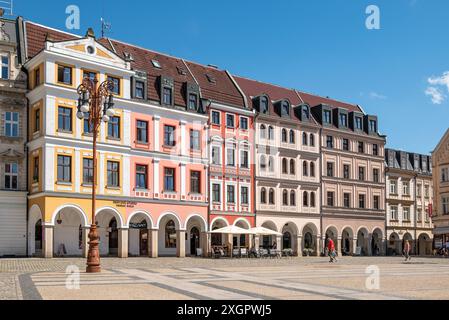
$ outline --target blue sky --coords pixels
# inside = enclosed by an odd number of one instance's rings
[[[449,0],[324,0],[320,1],[292,0],[231,0],[153,1],[77,0],[41,1],[15,0],[15,13],[35,22],[65,30],[66,7],[71,4],[79,5],[81,13],[81,29],[70,32],[81,34],[91,25],[99,35],[101,17],[112,23],[110,37],[205,64],[214,64],[235,74],[362,105],[367,113],[379,115],[380,129],[387,137],[387,146],[414,152],[428,153],[432,151],[449,126],[449,73],[445,75],[449,70]],[[380,8],[380,30],[369,30],[365,27],[366,7],[373,4]]]

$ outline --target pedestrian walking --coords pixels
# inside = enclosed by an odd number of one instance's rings
[[[411,260],[410,252],[411,248],[410,243],[408,240],[406,240],[404,246],[404,250],[403,254],[404,252],[405,261]]]
[[[330,258],[330,263],[337,262],[335,246],[334,242],[331,237],[330,239],[329,237],[327,249],[328,249],[328,254]]]

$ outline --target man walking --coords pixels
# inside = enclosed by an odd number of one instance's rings
[[[408,240],[406,240],[404,246],[404,253],[405,261],[410,260],[411,260],[410,252],[411,248],[410,243]]]
[[[333,240],[331,239],[333,238],[329,238],[328,243],[328,248],[327,246],[328,252],[328,254],[330,258],[330,263],[337,262],[336,256],[335,245]]]

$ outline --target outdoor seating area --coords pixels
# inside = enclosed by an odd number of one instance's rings
[[[210,233],[216,234],[231,235],[249,235],[253,236],[253,244],[251,247],[243,246],[232,246],[231,244],[225,245],[212,245],[210,257],[213,258],[278,258],[293,257],[295,254],[293,249],[285,249],[281,250],[276,248],[276,246],[266,247],[268,246],[261,246],[256,248],[254,237],[259,236],[278,236],[283,235],[275,231],[261,227],[245,229],[235,226],[229,226],[214,230]]]

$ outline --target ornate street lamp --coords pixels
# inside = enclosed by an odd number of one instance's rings
[[[77,90],[79,96],[77,118],[83,120],[86,113],[89,113],[88,123],[93,135],[93,167],[92,190],[92,221],[88,237],[89,239],[89,246],[86,273],[96,273],[101,272],[99,248],[99,238],[95,216],[96,206],[96,189],[97,165],[96,144],[99,128],[102,121],[106,123],[109,121],[110,117],[114,115],[113,107],[114,105],[112,92],[114,88],[114,83],[108,80],[97,86],[98,82],[96,78],[92,80],[86,77]]]

